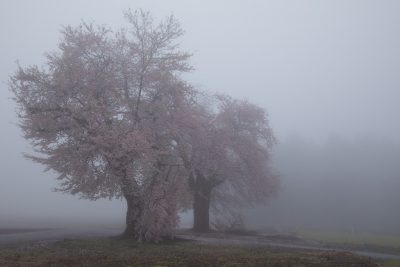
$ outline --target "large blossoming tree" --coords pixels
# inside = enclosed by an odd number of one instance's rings
[[[162,235],[169,234],[177,223],[177,211],[186,190],[182,167],[174,145],[174,137],[181,117],[194,91],[180,78],[180,74],[191,69],[187,62],[190,54],[180,51],[175,40],[183,34],[180,26],[172,16],[158,24],[154,23],[151,16],[145,12],[125,13],[130,24],[129,28],[116,31],[87,24],[76,27],[66,27],[62,32],[63,38],[57,51],[47,55],[47,62],[43,67],[33,66],[18,69],[11,79],[10,85],[19,108],[20,124],[26,138],[31,141],[36,153],[27,157],[57,172],[62,191],[92,199],[102,198],[125,197],[127,204],[127,210],[125,235],[138,240],[158,240]]]

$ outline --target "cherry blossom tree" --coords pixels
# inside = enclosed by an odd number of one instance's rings
[[[215,208],[256,203],[267,199],[276,189],[276,177],[271,174],[269,164],[270,150],[273,140],[266,113],[260,108],[248,102],[235,100],[225,96],[211,97],[204,101],[205,94],[195,90],[181,78],[181,74],[191,70],[188,60],[190,55],[180,50],[177,40],[183,33],[177,21],[171,16],[156,25],[149,13],[141,11],[124,13],[130,26],[117,31],[84,23],[76,27],[64,27],[63,38],[57,51],[47,55],[47,63],[43,66],[20,67],[10,80],[10,88],[14,93],[20,119],[20,124],[26,139],[31,141],[35,153],[26,156],[59,174],[60,186],[58,190],[94,200],[100,198],[125,198],[127,207],[125,236],[144,241],[159,241],[162,236],[171,235],[178,222],[178,212],[192,201],[194,212],[194,230],[199,231],[208,231],[210,200]]]
[[[192,115],[192,120],[196,122],[196,126],[183,138],[179,139],[180,152],[185,166],[189,174],[188,182],[193,194],[193,208],[194,222],[193,229],[200,232],[209,231],[209,220],[210,206],[214,207],[217,211],[246,206],[256,203],[264,202],[275,193],[278,187],[278,178],[271,170],[270,163],[270,152],[274,139],[265,111],[257,106],[246,101],[235,100],[226,96],[219,96],[213,101],[203,101]]]
[[[21,127],[26,138],[31,141],[35,151],[29,158],[57,172],[61,191],[79,195],[90,199],[124,197],[127,203],[126,228],[124,235],[139,240],[159,240],[161,236],[171,233],[177,222],[177,211],[186,189],[186,179],[182,179],[184,170],[174,144],[174,138],[181,115],[194,91],[180,77],[180,73],[191,70],[188,60],[190,54],[180,51],[176,40],[184,33],[172,15],[157,25],[148,12],[138,11],[125,13],[131,27],[117,31],[84,23],[77,27],[65,27],[58,51],[47,55],[47,62],[43,67],[33,66],[19,69],[11,78],[10,87],[15,95]]]

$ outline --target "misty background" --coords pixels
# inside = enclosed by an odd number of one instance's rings
[[[194,54],[191,61],[196,70],[185,77],[197,87],[212,92],[226,93],[238,98],[244,98],[267,109],[278,142],[274,150],[273,164],[282,179],[282,190],[266,205],[246,212],[246,222],[252,227],[300,228],[305,227],[400,233],[400,119],[400,2],[355,0],[319,1],[148,1],[51,0],[29,1],[0,1],[0,216],[0,227],[14,227],[90,225],[123,225],[125,216],[125,203],[120,200],[99,200],[94,202],[52,191],[57,185],[54,172],[43,172],[44,167],[29,161],[21,154],[31,151],[29,143],[22,138],[7,82],[17,67],[17,59],[22,66],[45,63],[44,53],[56,50],[62,26],[79,24],[82,20],[107,25],[114,29],[127,24],[122,15],[123,10],[141,8],[151,11],[156,20],[173,13],[187,32],[181,40],[182,47]],[[190,216],[184,215],[183,221],[188,222]]]

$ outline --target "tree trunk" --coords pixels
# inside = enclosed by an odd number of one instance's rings
[[[131,181],[127,178],[128,176],[127,170],[124,170],[123,175],[125,176],[121,180],[121,188],[122,192],[127,204],[126,223],[126,227],[124,232],[123,237],[131,239],[140,240],[140,233],[139,226],[140,220],[143,210],[142,199],[136,195],[133,189],[134,187]]]
[[[142,211],[142,206],[139,199],[129,195],[125,195],[124,197],[125,197],[127,204],[126,223],[126,227],[123,236],[130,239],[140,239],[140,237],[138,231],[138,223],[139,223],[138,219],[140,218]]]
[[[193,231],[198,232],[207,232],[210,230],[209,223],[209,213],[210,203],[211,189],[207,186],[203,186],[194,191],[193,214],[194,218]]]

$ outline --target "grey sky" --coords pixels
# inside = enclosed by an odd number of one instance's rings
[[[331,1],[165,1],[150,1],[48,0],[32,1],[0,1],[0,82],[0,122],[1,128],[0,149],[0,222],[9,213],[33,215],[38,212],[54,213],[66,199],[71,211],[65,210],[63,217],[80,212],[85,215],[89,212],[100,215],[104,209],[112,210],[117,215],[124,213],[120,203],[111,202],[89,203],[79,201],[74,197],[48,192],[56,184],[51,174],[41,174],[43,168],[25,160],[20,153],[30,151],[28,143],[21,138],[21,131],[14,125],[17,121],[6,83],[8,78],[16,68],[16,59],[21,65],[40,64],[44,61],[43,53],[57,49],[61,26],[69,24],[77,25],[82,19],[108,25],[115,28],[125,24],[121,11],[128,8],[143,8],[151,11],[157,19],[172,13],[179,19],[186,32],[181,45],[194,54],[192,62],[196,70],[187,77],[201,89],[230,94],[235,97],[248,99],[266,108],[269,112],[272,125],[279,140],[283,140],[294,132],[319,143],[332,133],[351,138],[358,135],[369,134],[399,142],[400,123],[398,117],[400,113],[400,1],[339,0]],[[32,211],[25,210],[29,203]]]

